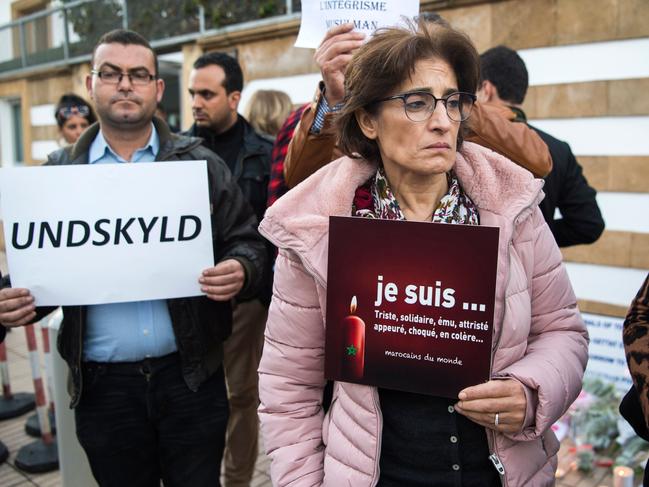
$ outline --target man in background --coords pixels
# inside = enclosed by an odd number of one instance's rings
[[[186,134],[203,138],[203,145],[218,154],[226,163],[260,222],[266,209],[267,193],[270,171],[272,140],[257,134],[243,116],[238,114],[238,107],[243,87],[243,74],[237,60],[224,53],[215,52],[202,55],[195,62],[189,78],[189,92],[192,102],[192,111],[195,123]],[[226,487],[241,487],[249,485],[257,455],[258,420],[257,409],[259,403],[257,370],[262,351],[264,330],[272,289],[271,267],[267,264],[261,291],[249,300],[238,300],[234,303],[233,330],[225,345],[224,365],[230,410],[226,441],[224,478]],[[268,256],[272,252],[268,244],[267,249]]]
[[[588,184],[580,166],[567,143],[529,125],[543,140],[549,148],[553,164],[552,171],[545,178],[545,197],[540,204],[541,211],[553,234],[557,243],[561,247],[595,242],[604,231],[604,222],[596,200],[596,191]],[[499,46],[488,50],[481,55],[481,82],[477,95],[480,102],[500,105],[509,108],[515,115],[514,122],[527,123],[527,119],[522,107],[528,87],[528,73],[523,60],[515,51],[505,46]],[[558,207],[562,217],[555,217],[555,211]]]

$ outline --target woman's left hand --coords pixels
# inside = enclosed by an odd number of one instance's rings
[[[519,433],[522,429],[526,411],[526,397],[523,384],[513,379],[506,379],[502,380],[491,380],[485,383],[463,389],[458,396],[460,400],[454,405],[457,411],[478,424],[502,433]]]

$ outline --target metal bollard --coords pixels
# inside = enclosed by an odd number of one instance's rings
[[[36,336],[33,325],[26,325],[25,329],[36,398],[36,404],[41,433],[41,439],[35,441],[22,447],[18,452],[15,462],[16,467],[27,472],[47,472],[58,468],[58,456],[57,445],[52,434],[45,395],[36,340]]]
[[[47,394],[49,402],[48,416],[52,434],[56,434],[55,418],[54,411],[53,381],[52,376],[52,365],[50,347],[49,333],[47,323],[50,318],[45,318],[39,322],[40,329],[42,334],[43,351],[44,355],[46,376]],[[25,425],[25,430],[27,434],[33,437],[41,437],[40,423],[38,414],[34,414],[27,418]]]
[[[6,343],[0,343],[0,376],[2,380],[2,385],[3,393],[0,399],[0,420],[16,417],[26,413],[35,408],[35,401],[34,394],[30,393],[13,393],[11,389],[6,347]]]

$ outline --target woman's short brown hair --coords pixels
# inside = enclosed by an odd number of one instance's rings
[[[357,154],[366,159],[380,161],[378,144],[364,135],[356,119],[357,110],[363,109],[372,114],[376,113],[377,107],[375,101],[390,95],[406,79],[413,74],[417,61],[434,58],[441,59],[449,64],[455,73],[460,91],[471,93],[476,92],[479,75],[479,56],[471,40],[464,34],[450,27],[444,22],[430,22],[420,19],[418,23],[409,23],[407,27],[384,28],[376,31],[372,38],[355,53],[346,71],[345,78],[345,103],[336,120],[339,136],[339,147],[348,157]],[[458,149],[461,143],[462,125],[458,137]]]

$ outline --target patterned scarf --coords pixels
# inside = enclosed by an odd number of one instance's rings
[[[360,217],[395,220],[406,220],[391,189],[382,166],[380,166],[374,176],[356,190],[351,215]],[[474,204],[461,187],[458,180],[453,171],[447,173],[449,190],[446,195],[442,197],[432,216],[432,222],[441,223],[479,225],[479,214]]]

